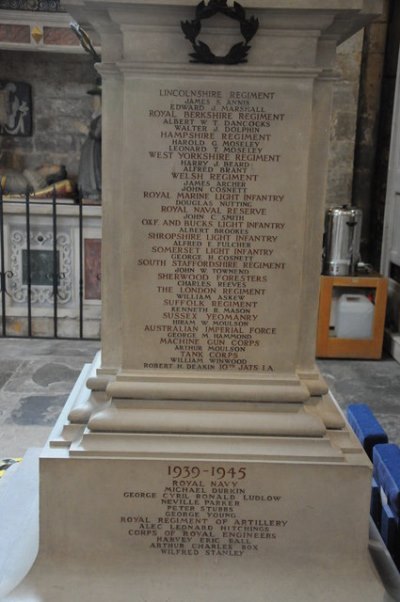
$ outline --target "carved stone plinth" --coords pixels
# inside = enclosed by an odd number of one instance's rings
[[[84,388],[70,401],[49,442],[41,460],[41,544],[39,558],[26,582],[6,602],[25,600],[33,589],[38,600],[70,600],[175,602],[231,601],[376,602],[389,599],[368,554],[368,524],[371,469],[368,459],[337,408],[315,366],[315,342],[331,101],[337,46],[381,10],[379,0],[249,0],[238,6],[215,1],[197,9],[183,0],[119,1],[68,0],[66,6],[82,25],[89,22],[101,36],[103,92],[103,349]],[[249,62],[201,64],[206,55],[217,57],[237,55]],[[248,24],[253,30],[247,48],[243,46]],[[208,19],[198,19],[204,8],[211,11]]]

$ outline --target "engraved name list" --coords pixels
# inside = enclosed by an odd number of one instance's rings
[[[246,90],[223,86],[210,89],[171,87],[158,87],[152,94],[144,116],[149,131],[142,151],[147,173],[143,176],[140,224],[141,237],[136,264],[143,281],[157,299],[141,326],[142,342],[151,337],[158,357],[143,357],[142,368],[256,372],[270,373],[276,371],[275,340],[288,337],[288,326],[280,314],[279,295],[287,294],[288,286],[297,277],[294,272],[299,249],[292,231],[301,217],[288,194],[288,174],[296,170],[300,148],[296,140],[290,142],[290,122],[293,115],[286,110],[284,90]],[[158,178],[151,177],[157,171]]]
[[[248,467],[231,465],[207,465],[200,464],[165,464],[165,481],[160,490],[140,489],[122,491],[123,502],[126,512],[119,517],[121,529],[132,545],[143,545],[149,550],[168,555],[185,556],[241,557],[248,553],[255,553],[267,549],[279,540],[286,532],[290,522],[281,509],[282,496],[274,491],[255,493],[247,483]]]

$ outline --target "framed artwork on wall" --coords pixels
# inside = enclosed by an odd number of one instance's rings
[[[32,98],[31,85],[23,82],[16,82],[5,80],[0,80],[0,135],[23,136],[32,136]]]

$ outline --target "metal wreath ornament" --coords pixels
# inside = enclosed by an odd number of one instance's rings
[[[181,26],[186,39],[191,42],[194,52],[190,54],[191,62],[195,63],[216,64],[233,65],[247,62],[247,55],[251,47],[248,43],[253,38],[257,31],[259,26],[259,20],[253,16],[246,20],[246,11],[238,2],[234,2],[233,7],[227,6],[227,0],[209,0],[208,4],[203,0],[196,6],[196,18],[191,21],[182,21]],[[239,23],[241,33],[245,41],[235,44],[225,56],[216,56],[211,50],[208,45],[197,39],[201,31],[202,24],[202,20],[210,18],[219,13],[228,16]]]

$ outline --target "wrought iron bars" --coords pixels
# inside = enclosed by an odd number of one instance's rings
[[[22,279],[22,283],[26,290],[26,313],[25,318],[26,328],[22,329],[26,333],[20,335],[36,338],[89,338],[84,336],[84,272],[83,215],[84,204],[81,198],[76,199],[76,203],[71,206],[77,209],[74,214],[78,224],[78,270],[77,274],[78,320],[79,336],[59,337],[59,302],[63,300],[63,288],[59,283],[64,280],[65,275],[60,268],[60,250],[59,245],[60,237],[58,219],[58,208],[66,204],[57,200],[55,189],[49,204],[51,222],[49,239],[51,249],[44,251],[50,255],[48,263],[49,269],[40,275],[40,284],[45,287],[51,288],[52,304],[52,320],[53,324],[52,333],[45,336],[37,336],[36,332],[33,303],[36,273],[38,269],[35,253],[39,252],[34,248],[38,241],[43,241],[43,235],[38,236],[32,228],[32,207],[41,203],[31,199],[28,190],[24,199],[16,200],[9,200],[4,198],[2,189],[0,185],[0,306],[1,322],[0,337],[16,336],[15,330],[10,334],[9,321],[11,317],[8,310],[7,297],[11,298],[16,277]],[[18,206],[24,210],[22,216],[24,223],[24,246],[18,261],[22,264],[18,274],[14,274],[11,269],[7,269],[10,264],[10,259],[7,254],[8,242],[4,217],[4,208],[6,204]],[[98,280],[101,275],[97,274]]]
[[[6,283],[5,260],[5,252],[4,229],[4,222],[3,199],[3,195],[1,185],[0,188],[0,285],[1,293],[2,315],[2,333],[4,337],[6,334]]]

